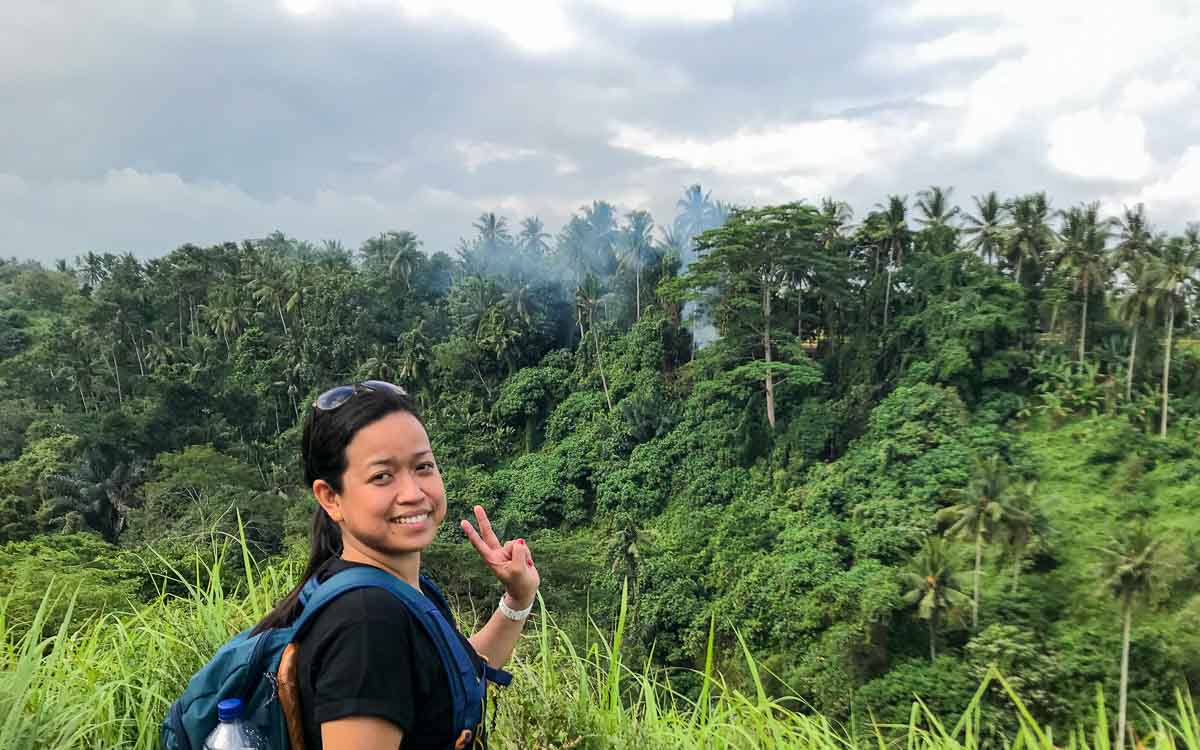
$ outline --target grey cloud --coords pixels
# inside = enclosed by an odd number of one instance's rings
[[[610,145],[612,123],[623,122],[682,138],[713,140],[742,129],[835,115],[863,121],[940,122],[947,114],[919,99],[930,90],[963,85],[992,63],[988,60],[920,67],[873,63],[871,51],[933,38],[957,26],[946,20],[913,25],[891,23],[873,3],[785,4],[722,24],[635,23],[610,13],[571,6],[583,45],[565,52],[534,56],[516,50],[494,30],[448,19],[412,20],[376,5],[299,19],[268,5],[115,0],[82,13],[71,3],[16,4],[0,11],[0,83],[0,176],[0,253],[51,260],[92,249],[158,254],[186,241],[209,242],[261,235],[277,228],[309,240],[335,236],[351,246],[382,230],[402,227],[418,232],[429,250],[449,250],[479,212],[492,206],[527,206],[555,230],[571,210],[592,199],[639,200],[664,223],[684,185],[699,180],[719,198],[751,203],[759,193],[794,199],[772,181],[682,166]],[[1044,131],[1039,123],[1003,138],[979,154],[941,154],[942,123],[928,135],[896,146],[885,165],[849,180],[840,193],[862,211],[889,192],[912,192],[933,182],[957,185],[959,202],[968,206],[970,192],[1050,189],[1061,203],[1096,195],[1097,188],[1056,176],[1046,163]],[[1197,125],[1170,125],[1165,115],[1146,118],[1155,158],[1170,159],[1200,139]],[[538,153],[468,168],[457,142],[488,142]]]

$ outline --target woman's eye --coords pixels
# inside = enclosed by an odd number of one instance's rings
[[[430,470],[434,469],[434,464],[430,463],[423,463],[418,466],[418,469],[423,471]]]
[[[378,482],[382,480],[390,479],[392,473],[384,472],[376,475],[370,480],[373,482]]]

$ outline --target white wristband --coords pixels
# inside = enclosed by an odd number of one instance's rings
[[[519,622],[527,619],[533,609],[534,603],[532,603],[526,608],[522,610],[514,610],[505,603],[505,598],[508,594],[503,594],[499,602],[498,608],[505,617],[510,620]]]

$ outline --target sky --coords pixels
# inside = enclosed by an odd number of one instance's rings
[[[481,212],[495,211],[513,224],[536,214],[555,233],[572,213],[595,199],[652,212],[659,224],[670,224],[676,201],[693,182],[733,205],[757,205],[830,196],[850,202],[859,218],[890,193],[912,194],[933,184],[954,187],[953,200],[970,211],[973,196],[994,189],[1004,196],[1046,189],[1056,208],[1099,199],[1110,213],[1143,201],[1155,226],[1173,232],[1200,218],[1200,0],[1010,0],[1006,3],[940,0],[810,2],[773,0],[295,0],[105,0],[41,0],[0,6],[0,256],[53,261],[91,251],[157,256],[187,242],[203,245],[265,236],[275,230],[312,242],[335,238],[351,249],[384,230],[414,230],[428,252],[451,251]]]

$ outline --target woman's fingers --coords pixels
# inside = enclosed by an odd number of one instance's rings
[[[468,520],[461,520],[460,526],[478,552],[486,561],[490,561],[489,556],[492,550],[484,541]]]
[[[499,548],[502,546],[495,534],[493,530],[485,510],[479,505],[474,505],[474,512],[479,525],[480,533],[484,541],[492,548]]]

